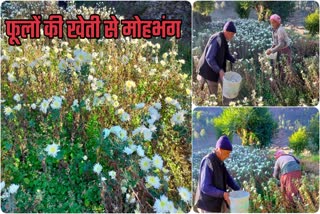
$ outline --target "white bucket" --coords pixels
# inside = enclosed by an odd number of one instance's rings
[[[241,75],[235,72],[231,72],[226,72],[223,79],[223,96],[229,99],[233,99],[233,98],[237,97],[240,90],[240,86],[242,79]]]
[[[249,192],[243,191],[234,191],[229,193],[230,203],[230,212],[233,213],[248,213],[249,211],[249,196],[250,196]]]
[[[273,53],[270,54],[266,56],[268,57],[266,58],[274,60],[277,58],[277,52]]]

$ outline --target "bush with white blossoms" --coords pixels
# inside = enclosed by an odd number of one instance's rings
[[[191,153],[190,94],[185,93],[189,88],[190,78],[182,69],[186,59],[179,55],[177,41],[173,38],[162,43],[167,43],[164,48],[154,40],[124,38],[114,39],[48,39],[42,35],[40,39],[21,39],[22,46],[7,46],[8,36],[1,34],[2,51],[1,56],[1,164],[3,182],[19,185],[17,189],[14,185],[9,191],[15,192],[14,208],[1,207],[3,211],[18,212],[72,212],[76,213],[89,212],[188,212],[191,204],[188,192],[191,188]],[[75,14],[82,14],[86,20],[90,14],[99,14],[102,20],[110,19],[109,15],[116,12],[105,7],[76,7],[71,2],[65,11],[53,2],[8,2],[2,5],[2,31],[5,19],[30,19],[30,14],[42,14],[42,19],[48,19],[48,14],[62,14],[65,19],[76,19]]]
[[[271,61],[264,52],[272,46],[272,32],[270,24],[251,19],[235,19],[234,22],[237,29],[237,34],[229,44],[230,52],[237,60],[232,66],[227,62],[227,71],[234,71],[238,73],[242,76],[242,81],[238,97],[232,100],[228,105],[233,106],[246,106],[250,105],[257,106],[294,106],[317,105],[319,100],[319,71],[319,42],[318,38],[309,38],[303,35],[302,36],[291,30],[287,29],[287,32],[292,42],[291,46],[292,50],[292,72],[285,66],[281,71],[276,67],[273,72]],[[222,104],[221,96],[222,92],[219,90],[219,97],[209,97],[207,86],[201,91],[196,75],[196,68],[206,43],[213,32],[217,32],[222,31],[224,22],[215,21],[208,24],[207,28],[199,32],[195,31],[193,35],[193,58],[194,62],[193,83],[193,102],[198,105],[215,106]],[[281,59],[281,64],[286,65],[286,59]],[[283,79],[279,76],[283,73]],[[256,95],[252,96],[253,92]]]

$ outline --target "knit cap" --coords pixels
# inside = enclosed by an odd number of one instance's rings
[[[232,145],[230,141],[227,136],[224,135],[220,137],[216,143],[216,148],[220,148],[226,150],[232,151]]]
[[[226,31],[236,33],[236,28],[233,22],[231,21],[227,21],[229,22],[225,23],[223,30]]]

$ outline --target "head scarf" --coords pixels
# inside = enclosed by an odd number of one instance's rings
[[[279,15],[275,14],[274,14],[270,16],[270,22],[272,20],[280,24],[281,22],[281,17]]]

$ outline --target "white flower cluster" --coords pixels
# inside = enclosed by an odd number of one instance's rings
[[[10,194],[16,194],[20,186],[16,184],[11,184],[6,190],[5,187],[5,181],[1,181],[3,182],[0,182],[0,187],[1,197],[2,199],[6,199],[6,198],[10,197]],[[4,190],[3,194],[2,191],[2,190]]]

